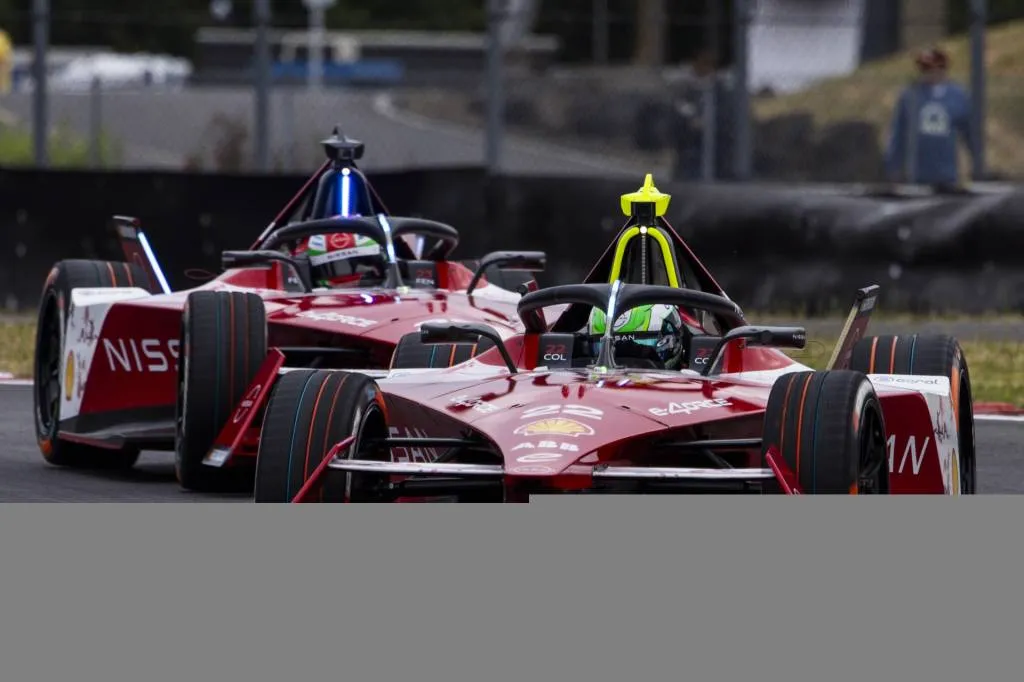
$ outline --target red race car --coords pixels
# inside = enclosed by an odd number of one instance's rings
[[[338,133],[323,143],[329,158],[248,250],[223,252],[225,272],[206,284],[184,291],[171,291],[148,242],[133,218],[115,218],[127,262],[66,260],[55,265],[45,282],[39,309],[34,385],[36,436],[45,461],[67,467],[132,467],[141,450],[175,450],[176,472],[182,487],[213,491],[246,479],[246,470],[228,465],[226,453],[237,455],[232,462],[250,465],[247,474],[250,486],[256,443],[248,432],[236,437],[245,406],[259,396],[269,377],[260,371],[271,346],[296,367],[382,369],[407,367],[450,367],[486,350],[487,344],[453,347],[398,342],[427,322],[485,323],[507,338],[523,331],[514,305],[525,292],[537,288],[524,272],[544,270],[544,252],[494,252],[477,261],[456,262],[450,259],[460,234],[451,225],[387,215],[371,185],[356,166],[365,146]],[[519,276],[520,287],[508,283]]]
[[[615,493],[974,494],[976,487],[973,409],[967,363],[957,340],[946,336],[864,337],[864,331],[880,291],[876,285],[860,290],[826,370],[813,371],[779,349],[805,347],[807,334],[801,327],[752,326],[664,218],[670,198],[657,191],[649,177],[641,191],[621,198],[627,223],[583,284],[551,287],[525,294],[516,307],[525,331],[510,337],[484,323],[432,323],[409,335],[413,342],[449,348],[491,342],[491,349],[446,368],[371,372],[287,367],[282,353],[271,349],[253,391],[254,401],[241,406],[260,432],[255,485],[256,502],[528,501],[531,495]]]

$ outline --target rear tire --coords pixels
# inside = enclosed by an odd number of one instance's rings
[[[394,370],[405,369],[431,369],[452,367],[480,355],[495,346],[491,339],[481,338],[477,344],[426,344],[421,341],[419,332],[413,332],[402,337],[394,350],[390,368]]]
[[[190,293],[183,311],[176,413],[175,468],[178,480],[183,489],[208,492],[226,490],[246,483],[236,478],[234,469],[219,469],[203,463],[217,436],[244,395],[267,355],[267,326],[264,303],[257,294],[246,292],[201,291]],[[247,483],[251,486],[251,472]]]
[[[283,375],[274,387],[263,425],[256,470],[254,497],[255,503],[288,503],[298,494],[337,443],[355,434],[357,440],[344,451],[348,457],[359,457],[368,439],[387,438],[388,431],[384,398],[375,382],[365,375],[338,371],[299,370]],[[322,483],[307,501],[344,502],[346,495],[346,473],[327,471],[322,478]],[[364,485],[370,477],[354,475]],[[365,501],[355,495],[352,501]]]
[[[861,339],[854,347],[851,359],[851,369],[870,374],[890,374],[920,376],[943,376],[949,378],[957,422],[958,446],[958,475],[961,494],[976,494],[977,478],[973,400],[968,367],[962,348],[954,337],[946,335],[919,335],[897,336],[886,335]]]
[[[67,359],[64,355],[64,343],[72,290],[78,288],[101,288],[138,287],[157,294],[149,281],[147,272],[138,265],[124,262],[81,260],[63,260],[55,265],[45,282],[40,302],[37,323],[33,379],[34,417],[37,441],[44,460],[54,466],[89,469],[127,469],[133,467],[140,454],[138,448],[130,447],[119,450],[104,449],[63,440],[58,437],[60,420],[61,388],[66,379]]]
[[[889,494],[889,481],[884,418],[880,403],[871,383],[863,373],[848,370],[814,372],[797,372],[784,375],[772,387],[765,415],[762,456],[773,446],[796,477],[805,494]]]

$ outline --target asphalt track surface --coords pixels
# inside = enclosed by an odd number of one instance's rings
[[[72,471],[49,466],[42,461],[34,439],[32,423],[31,388],[0,384],[0,502],[250,502],[247,494],[215,495],[182,492],[174,477],[171,453],[144,453],[134,469],[121,473]],[[1024,422],[978,420],[976,427],[979,455],[979,492],[985,494],[1024,494]]]
[[[335,125],[367,145],[362,167],[368,171],[483,165],[485,158],[483,129],[424,119],[393,107],[388,90],[334,89],[312,94],[300,89],[275,91],[270,99],[270,146],[273,165],[304,172],[324,159],[318,142],[328,136]],[[121,144],[121,165],[126,168],[181,169],[189,157],[198,153],[209,163],[216,143],[218,119],[243,124],[247,130],[246,152],[250,152],[255,108],[252,88],[206,87],[172,91],[111,91],[104,94],[99,108],[103,131]],[[637,167],[624,160],[611,158],[597,146],[590,154],[511,134],[505,139],[503,161],[506,172],[551,175],[587,175],[635,177],[646,172],[665,172],[663,168]],[[92,129],[89,94],[50,93],[50,123],[86,138]],[[11,93],[0,103],[7,116],[25,125],[32,124],[33,96],[27,93]]]

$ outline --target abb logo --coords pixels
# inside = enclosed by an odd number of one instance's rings
[[[158,339],[120,339],[103,339],[103,344],[110,371],[115,372],[166,372],[172,370],[177,371],[177,362],[179,355],[179,341],[175,339],[166,340]]]
[[[566,344],[547,344],[543,356],[543,360],[548,361],[568,361]]]
[[[433,286],[435,282],[434,272],[430,269],[422,268],[416,270],[414,277],[414,283],[425,286]]]

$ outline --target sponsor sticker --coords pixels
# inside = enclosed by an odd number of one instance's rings
[[[512,468],[509,473],[529,475],[543,475],[555,473],[555,470],[550,467],[542,465],[525,465]]]
[[[102,342],[110,372],[144,372],[162,373],[177,370],[177,362],[179,357],[180,343],[178,339],[165,339],[105,338]]]
[[[377,323],[372,320],[335,312],[327,312],[305,311],[298,314],[298,317],[317,321],[332,322],[362,328],[371,327]]]
[[[560,436],[576,438],[580,436],[591,436],[596,433],[592,427],[579,421],[560,417],[534,421],[516,428],[514,433],[525,437],[545,435]]]
[[[232,422],[236,424],[242,421],[245,417],[249,410],[253,407],[255,400],[262,388],[262,384],[257,384],[250,389],[243,399],[233,415]]]
[[[536,445],[531,442],[527,442],[521,443],[512,448],[512,452],[520,450],[527,449],[559,450],[567,452],[578,452],[579,448],[575,444],[569,443],[560,443],[553,441],[543,440],[545,441],[539,441]]]
[[[545,405],[532,408],[525,410],[522,414],[522,419],[527,419],[559,414],[569,415],[573,417],[600,420],[603,418],[603,411],[599,409],[580,405],[566,404],[568,405]]]
[[[75,378],[75,363],[73,353],[69,351],[67,356],[65,368],[64,382],[65,400],[70,402],[75,386],[74,380]]]
[[[902,376],[884,375],[878,375],[874,378],[878,383],[889,384],[912,385],[928,385],[935,386],[940,384],[943,379],[936,377]]]
[[[650,408],[649,412],[656,416],[666,416],[680,414],[684,414],[688,415],[694,412],[707,409],[714,409],[733,405],[730,400],[720,398],[699,401],[683,402],[679,403],[675,402],[669,403],[667,407],[663,408]]]
[[[492,404],[485,402],[482,398],[463,395],[449,399],[453,407],[467,409],[471,409],[482,414],[491,414],[498,411],[498,407]]]
[[[553,462],[562,459],[563,455],[556,453],[550,453],[542,452],[540,453],[532,453],[518,457],[516,461],[520,463],[538,463]]]

